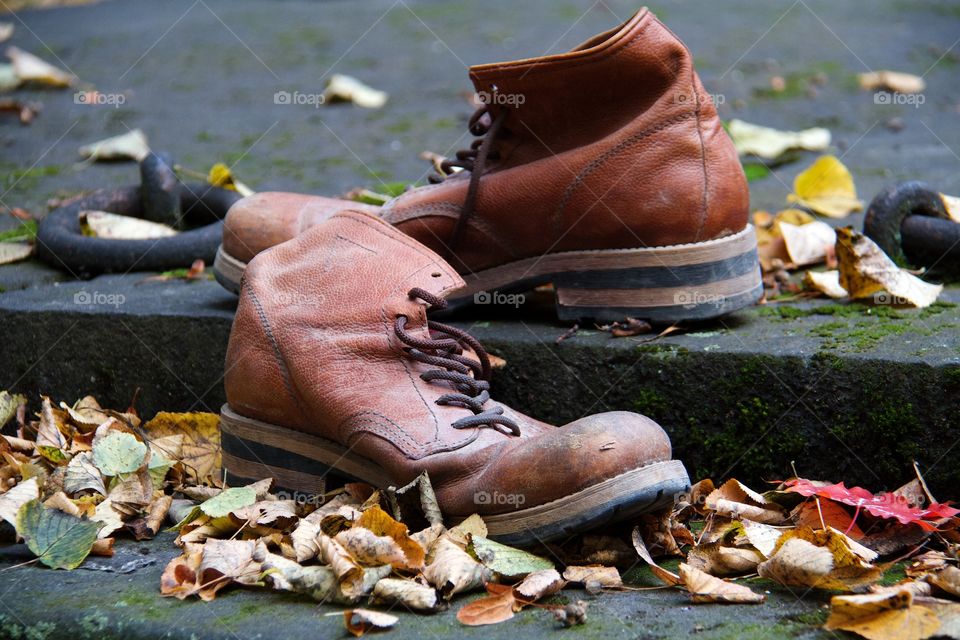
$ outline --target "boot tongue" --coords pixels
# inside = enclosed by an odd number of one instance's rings
[[[450,291],[466,285],[455,269],[436,253],[378,217],[364,212],[354,211],[340,211],[320,226],[325,227],[326,246],[322,247],[328,271],[343,271],[346,278],[356,279],[358,286],[386,290],[398,289],[405,296],[408,290],[418,287],[442,298]]]

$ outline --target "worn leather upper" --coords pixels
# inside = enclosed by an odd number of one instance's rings
[[[461,277],[434,252],[374,216],[350,211],[340,213],[296,237],[255,257],[246,271],[227,353],[225,383],[228,404],[241,415],[338,442],[384,469],[398,483],[406,482],[427,469],[444,510],[451,515],[500,512],[512,508],[503,504],[476,504],[475,492],[523,493],[526,507],[553,500],[644,464],[670,458],[669,439],[655,422],[634,413],[616,412],[586,417],[559,429],[505,407],[506,413],[520,425],[521,436],[508,435],[489,427],[454,429],[451,423],[472,413],[466,408],[436,404],[438,397],[454,390],[450,382],[421,380],[420,374],[434,367],[410,359],[393,326],[398,315],[407,316],[407,331],[420,339],[429,339],[425,304],[407,295],[416,286],[440,296],[463,285]]]
[[[491,116],[508,111],[494,150],[500,159],[491,161],[481,180],[476,210],[458,247],[446,246],[466,195],[469,172],[462,172],[440,184],[413,189],[386,204],[382,217],[444,256],[456,256],[455,264],[462,274],[547,252],[660,246],[709,240],[741,231],[748,221],[748,189],[737,154],[695,72],[689,50],[645,8],[620,27],[593,38],[570,52],[546,57],[474,66],[469,71],[478,95],[487,96]]]
[[[248,263],[255,255],[268,248],[285,241],[328,218],[337,212],[346,209],[375,213],[380,208],[343,199],[281,192],[262,192],[245,197],[234,204],[229,210],[224,222],[223,239],[223,248],[232,258]]]
[[[460,172],[440,184],[416,188],[386,203],[380,215],[406,233],[450,260],[462,275],[547,252],[673,245],[713,239],[741,231],[748,223],[749,193],[737,154],[695,72],[689,50],[645,8],[621,26],[603,33],[564,54],[471,67],[470,76],[479,95],[487,96],[492,114],[508,110],[503,130],[492,145],[499,159],[491,160],[481,180],[475,211],[458,246],[448,247],[455,222],[461,216],[470,172]],[[343,201],[289,194],[258,194],[235,205],[227,219],[224,244],[228,252],[244,261],[263,248],[293,237],[308,225],[329,216]]]

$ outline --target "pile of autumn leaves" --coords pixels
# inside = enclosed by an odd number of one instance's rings
[[[28,418],[24,398],[0,392],[0,424],[15,423],[0,438],[0,541],[22,539],[41,563],[54,568],[75,569],[90,554],[111,555],[116,534],[151,539],[166,524],[175,530],[182,553],[164,569],[160,586],[162,595],[210,600],[228,585],[301,593],[320,601],[343,605],[345,626],[355,634],[395,625],[397,616],[363,607],[367,604],[427,613],[445,609],[459,593],[487,592],[459,609],[457,618],[466,625],[501,623],[526,607],[548,609],[565,626],[586,621],[586,602],[559,604],[545,599],[568,586],[580,586],[590,594],[625,588],[619,570],[642,559],[665,587],[685,591],[694,603],[759,604],[767,598],[749,585],[760,577],[782,584],[800,597],[813,590],[835,591],[826,628],[854,631],[868,638],[926,638],[935,634],[960,637],[960,574],[955,553],[960,540],[958,510],[933,500],[920,476],[894,493],[873,495],[863,489],[792,479],[761,495],[733,479],[718,488],[705,479],[670,513],[642,516],[622,531],[581,535],[561,545],[547,545],[531,553],[489,540],[483,520],[475,515],[446,527],[426,475],[406,487],[377,490],[364,484],[349,484],[307,504],[271,495],[269,479],[244,487],[222,487],[219,478],[219,437],[217,415],[200,413],[161,413],[144,424],[133,410],[118,412],[104,409],[90,396],[68,406],[43,397],[39,414]],[[888,565],[879,559],[915,557],[902,584],[878,586]],[[652,556],[683,556],[677,574],[657,565]]]
[[[71,406],[62,403],[58,406],[44,396],[36,419],[27,419],[25,397],[0,391],[0,428],[16,419],[16,435],[0,435],[0,541],[3,537],[3,521],[10,525],[42,563],[53,568],[74,569],[91,553],[111,556],[115,532],[125,531],[139,540],[153,538],[161,528],[173,501],[169,487],[200,482],[211,478],[219,465],[219,428],[217,415],[160,413],[144,425],[134,411],[119,412],[102,408],[93,397],[86,397]]]

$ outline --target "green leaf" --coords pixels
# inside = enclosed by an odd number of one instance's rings
[[[748,182],[758,180],[767,176],[770,174],[770,170],[765,164],[749,162],[743,164],[743,169]]]
[[[202,512],[207,515],[214,518],[223,517],[228,515],[232,512],[242,508],[253,504],[256,500],[256,491],[251,487],[233,487],[225,490],[216,496],[205,501],[199,507]]]
[[[34,241],[37,233],[37,222],[33,220],[22,221],[19,227],[0,232],[0,242]]]
[[[18,512],[16,530],[24,538],[28,547],[43,564],[55,569],[73,569],[80,565],[89,553],[97,539],[97,535],[102,523],[81,519],[58,510],[45,507],[37,500],[32,500],[22,505]]]
[[[113,476],[135,472],[143,464],[147,451],[147,446],[130,434],[118,431],[112,431],[93,446],[94,463],[104,475]]]
[[[495,572],[506,578],[522,578],[532,572],[554,568],[554,564],[549,560],[515,548],[507,546],[484,537],[473,535],[467,549],[477,560]]]
[[[153,452],[148,466],[148,472],[155,489],[162,488],[168,471],[175,463],[159,453]]]

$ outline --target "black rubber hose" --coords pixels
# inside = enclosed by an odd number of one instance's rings
[[[903,221],[901,230],[903,251],[911,264],[924,266],[934,275],[944,276],[952,280],[960,278],[960,224],[950,220],[926,216],[910,216]]]
[[[911,181],[892,186],[880,192],[871,202],[866,213],[863,226],[864,234],[875,242],[897,263],[904,264],[909,258],[903,252],[902,226],[905,219],[911,216],[926,216],[936,218],[948,218],[940,195],[926,184],[918,181]]]
[[[142,217],[141,186],[111,190],[102,190],[80,197],[49,213],[39,224],[36,246],[37,256],[53,266],[70,271],[74,275],[84,277],[106,272],[157,271],[190,266],[194,260],[201,259],[211,265],[222,238],[222,220],[230,206],[242,197],[236,192],[204,184],[186,184],[179,187],[180,206],[184,221],[192,226],[205,225],[170,237],[141,240],[108,239],[85,236],[81,233],[80,212],[88,210],[97,210],[135,217]]]

